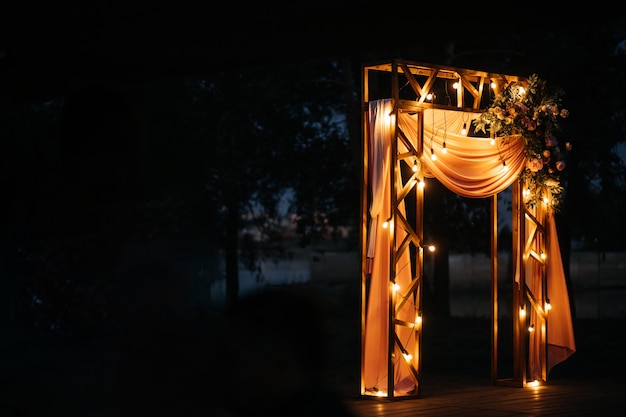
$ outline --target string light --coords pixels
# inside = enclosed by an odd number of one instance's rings
[[[442,148],[442,154],[447,154],[447,149],[445,140],[444,140]]]
[[[521,306],[519,312],[519,316],[520,318],[524,318],[526,317],[526,313],[525,308],[524,306]]]
[[[431,146],[431,160],[434,161],[438,158],[437,157],[435,153],[433,148]]]
[[[548,298],[546,301],[545,308],[546,312],[547,311],[551,310],[552,307]]]
[[[417,172],[419,168],[418,167],[417,158],[415,161],[414,159],[412,170],[413,172]]]
[[[463,125],[461,130],[461,134],[465,136],[468,132],[467,131],[467,119],[468,117],[466,113],[463,113]]]
[[[505,161],[503,159],[502,164],[502,170],[503,172],[507,172],[508,170],[508,166],[507,166]]]
[[[529,328],[528,326],[528,331],[530,332],[534,332],[535,328],[534,330],[534,324],[530,324]]]

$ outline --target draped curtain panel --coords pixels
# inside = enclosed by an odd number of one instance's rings
[[[466,136],[460,132],[464,126],[469,130],[471,122],[479,113],[437,109],[423,109],[423,157],[421,161],[425,176],[437,179],[453,192],[468,198],[483,198],[490,197],[505,190],[516,180],[526,164],[523,141],[519,137],[491,138]],[[391,217],[391,152],[395,119],[389,117],[393,109],[393,100],[387,99],[370,102],[369,111],[369,179],[371,198],[369,207],[370,223],[368,234],[366,266],[370,275],[370,282],[364,338],[365,375],[366,387],[377,386],[386,373],[389,289],[389,230],[381,227],[382,222]],[[548,370],[575,352],[574,336],[565,278],[553,214],[548,216],[549,238],[546,243],[550,260],[548,264],[548,293],[553,308],[548,316]],[[422,139],[417,137],[419,130],[417,114],[398,112],[398,129],[413,143],[419,143]],[[533,284],[539,272],[533,271],[527,282]],[[514,276],[519,277],[519,265],[515,265]],[[438,157],[431,160],[431,150]],[[399,152],[407,151],[400,147]],[[531,353],[530,360],[535,360]]]
[[[369,211],[370,219],[367,247],[368,268],[371,275],[364,336],[364,381],[367,392],[386,392],[388,387],[389,313],[389,300],[391,264],[390,245],[392,227],[382,227],[382,223],[391,217],[392,212],[391,201],[392,149],[391,142],[395,118],[389,117],[393,107],[390,99],[370,103],[369,160],[369,182],[371,186],[371,199]],[[400,361],[403,356],[396,346],[394,350],[394,378],[393,383],[395,395],[406,395],[415,391],[416,387],[415,382],[408,368]],[[406,250],[397,262],[395,282],[402,288],[408,288],[412,279],[409,254]],[[415,345],[415,334],[409,329],[401,327],[394,329],[405,347],[411,351]],[[410,322],[415,320],[415,304],[408,301],[396,315],[398,319]],[[402,241],[406,234],[398,227],[395,233],[396,244]],[[404,214],[404,206],[398,208]]]

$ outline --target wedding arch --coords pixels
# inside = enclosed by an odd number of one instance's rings
[[[501,116],[498,112],[486,113],[487,105],[512,86],[529,86],[529,78],[398,60],[363,66],[362,91],[363,120],[361,206],[361,395],[390,399],[415,397],[420,395],[422,360],[422,301],[424,282],[424,178],[435,178],[452,191],[464,197],[491,199],[491,253],[492,327],[491,377],[494,384],[524,387],[547,382],[550,369],[576,352],[569,300],[558,241],[551,198],[560,192],[560,187],[548,178],[540,184],[523,174],[532,161],[520,134],[497,136],[494,126],[486,125],[489,135],[467,134],[468,127],[485,125],[484,114]],[[498,369],[498,276],[497,195],[507,189],[512,189],[512,289],[512,376],[500,377]],[[516,107],[520,114],[528,109]]]

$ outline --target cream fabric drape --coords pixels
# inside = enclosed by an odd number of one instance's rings
[[[492,145],[489,138],[470,137],[460,134],[464,123],[469,127],[472,119],[480,114],[448,110],[432,109],[424,109],[424,154],[422,161],[425,167],[425,176],[436,178],[450,190],[462,196],[472,198],[482,198],[491,196],[505,190],[515,181],[525,165],[522,141],[510,139],[502,146],[498,140]],[[409,137],[415,138],[417,134],[417,116],[401,112],[398,117],[399,128]],[[434,161],[430,158],[432,149],[437,157]],[[448,153],[443,153],[444,141]],[[503,160],[506,164],[506,170],[503,165]]]
[[[490,138],[470,137],[460,134],[464,123],[469,130],[471,120],[480,114],[438,109],[425,109],[423,114],[424,126],[424,154],[421,159],[426,177],[434,177],[452,191],[462,196],[472,198],[487,198],[505,190],[517,179],[526,162],[522,141],[515,137],[505,138],[503,145],[498,137],[492,145]],[[372,200],[369,207],[370,223],[367,239],[367,264],[370,281],[364,340],[364,374],[366,389],[384,386],[387,372],[389,283],[389,229],[383,229],[380,224],[391,216],[391,145],[394,119],[389,116],[393,109],[392,99],[371,102],[369,108],[369,181]],[[548,215],[548,226],[551,238],[547,242],[550,259],[548,274],[548,292],[553,309],[548,316],[548,370],[575,352],[574,335],[563,268],[553,215]],[[417,114],[398,112],[398,127],[412,143],[420,143]],[[395,381],[407,388],[409,374],[394,375]],[[438,158],[433,161],[430,157],[432,149]],[[399,141],[400,153],[407,151]],[[445,143],[447,154],[442,152]],[[530,360],[535,361],[531,352]]]
[[[389,247],[391,227],[383,228],[382,223],[391,217],[392,210],[391,203],[391,146],[394,118],[389,116],[393,106],[390,99],[370,103],[369,159],[372,199],[370,205],[370,222],[367,252],[369,273],[371,273],[364,339],[364,381],[366,390],[373,393],[379,391],[386,392],[388,385],[388,364],[386,360],[388,356],[389,324],[390,249]],[[400,360],[404,357],[396,345],[394,349],[394,395],[407,395],[417,388],[408,368]],[[411,281],[410,255],[406,250],[400,257],[397,267],[395,282],[402,288],[408,288]],[[404,327],[398,326],[395,330],[402,343],[409,351],[413,350],[416,342],[414,332]],[[396,314],[396,318],[412,323],[415,318],[415,303],[407,302]],[[397,245],[406,236],[401,228],[397,228],[395,237]],[[400,211],[405,212],[402,205]]]

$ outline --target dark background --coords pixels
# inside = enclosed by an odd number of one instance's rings
[[[349,63],[358,82],[361,65],[397,58],[523,76],[536,73],[565,89],[573,121],[570,132],[575,142],[578,157],[572,183],[588,185],[587,168],[593,168],[602,179],[617,178],[609,168],[610,149],[624,138],[619,122],[626,107],[626,66],[623,58],[611,56],[618,42],[626,38],[626,20],[612,8],[573,10],[571,5],[516,5],[482,4],[462,9],[452,4],[428,6],[418,3],[324,2],[283,4],[242,1],[222,4],[182,1],[162,4],[137,2],[66,4],[55,2],[34,5],[26,2],[6,6],[0,15],[0,93],[7,108],[40,103],[67,96],[91,85],[122,85],[139,86],[173,80],[201,78],[228,71],[279,72],[292,67],[333,59]],[[74,372],[87,365],[99,367],[93,371],[95,376],[112,361],[105,345],[86,361],[68,351],[68,340],[29,335],[11,340],[11,355],[18,351],[28,367],[13,362],[13,368],[23,377],[20,393],[27,404],[30,396],[46,396],[66,367]],[[55,212],[42,207],[39,195],[30,196],[19,159],[31,151],[12,143],[1,149],[20,149],[21,153],[5,157],[15,171],[3,172],[9,203],[3,208],[6,218],[37,229],[37,220],[51,228],[56,240],[73,233],[63,225],[76,223],[70,199]],[[90,342],[88,330],[98,318],[101,289],[97,280],[68,288],[61,285],[38,289],[56,303],[41,314],[39,328],[49,329],[50,323],[70,324],[74,336]],[[615,239],[616,231],[623,230],[623,220],[614,209],[604,216],[602,201],[620,206],[624,190],[602,181],[606,191],[601,200],[581,187],[574,188],[562,221],[574,225],[591,237],[595,232],[609,236],[623,248],[623,239]],[[71,264],[74,249],[101,257],[80,259],[91,267],[107,258],[101,247],[64,249],[59,257],[68,263],[57,267],[45,259],[28,259],[29,264],[41,267],[32,276],[59,276],[56,267],[79,273],[81,265]],[[163,300],[161,290],[172,299],[178,296],[175,289],[141,283],[127,287],[129,300]],[[351,326],[352,364],[358,351],[357,329],[358,297],[342,300],[332,307],[345,307],[343,321]],[[595,348],[606,340],[614,349],[617,336],[612,321],[601,328],[591,324],[586,328],[599,332],[581,340],[580,346]],[[29,197],[37,216],[30,217],[13,199],[17,190],[20,198]],[[120,229],[133,222],[125,218],[129,211],[107,207],[112,217],[119,216]],[[168,282],[169,271],[156,262],[150,272]],[[79,392],[81,378],[74,379],[76,386],[58,390],[65,394]],[[102,225],[101,234],[125,236],[125,230],[112,230]],[[43,137],[28,120],[22,120],[32,137]],[[102,189],[89,196],[104,204],[114,200],[98,194]],[[198,344],[213,353],[215,340]],[[29,375],[39,375],[40,383],[30,385]],[[580,357],[592,362],[591,355],[582,348]],[[0,300],[10,302],[11,292],[5,291]],[[90,102],[111,109],[105,100]],[[204,218],[201,205],[193,219]],[[21,317],[32,326],[36,317]],[[588,220],[588,213],[595,210],[594,222]],[[31,152],[47,152],[42,145]],[[60,201],[72,193],[56,195]],[[98,381],[109,389],[109,380]],[[130,269],[127,274],[147,272]],[[156,307],[143,303],[137,308]],[[149,286],[155,293],[143,293]],[[197,245],[182,250],[198,250]],[[108,166],[105,157],[98,162]],[[451,341],[445,333],[441,340]]]
[[[546,51],[563,47],[563,38],[571,36],[594,41],[595,32],[610,30],[621,21],[619,12],[607,9],[580,10],[569,7],[561,9],[557,2],[551,8],[522,6],[496,12],[498,6],[440,7],[413,2],[392,5],[373,2],[341,2],[325,0],[290,4],[245,1],[214,3],[184,0],[177,2],[43,3],[36,6],[23,2],[3,7],[0,45],[3,91],[16,97],[29,98],[60,94],[78,83],[100,79],[127,81],[143,81],[163,77],[191,76],[224,70],[272,66],[337,57],[351,57],[362,63],[370,60],[402,58],[418,61],[497,71],[499,66],[525,75],[529,71],[544,71],[543,65],[553,64]],[[573,60],[577,68],[569,68],[567,72],[594,71],[593,63],[582,55]]]

